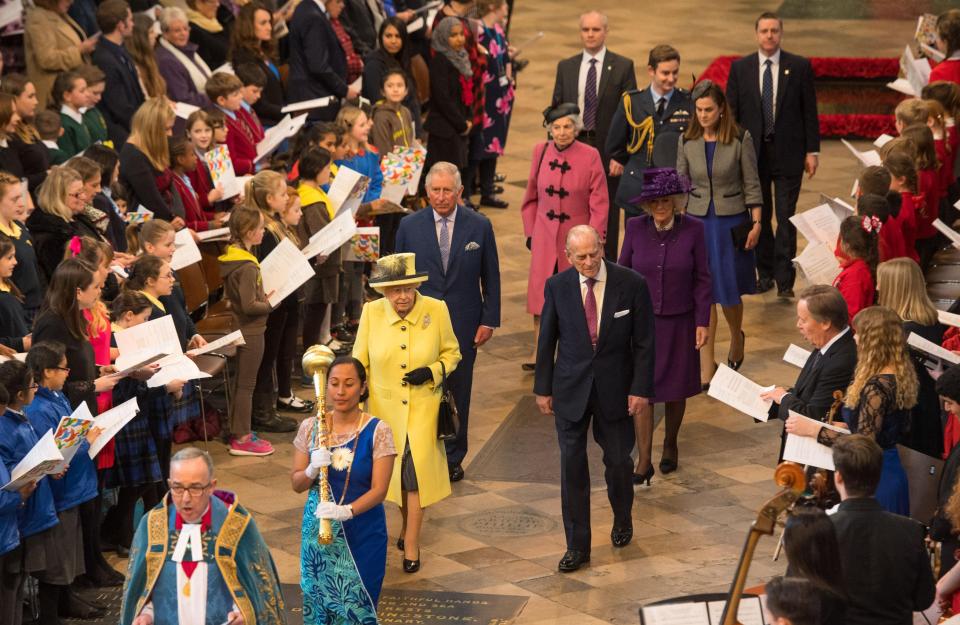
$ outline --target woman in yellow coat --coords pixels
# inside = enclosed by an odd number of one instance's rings
[[[419,540],[424,508],[448,496],[451,492],[444,444],[437,437],[437,424],[441,393],[442,364],[448,376],[456,367],[461,357],[446,303],[417,293],[417,285],[427,279],[427,273],[416,273],[414,253],[403,253],[384,257],[378,261],[376,271],[368,283],[385,297],[366,304],[363,309],[352,354],[367,368],[370,393],[369,411],[390,424],[397,450],[405,450],[397,458],[386,498],[400,505],[404,522],[397,548],[404,550],[403,569],[410,574],[420,568]]]

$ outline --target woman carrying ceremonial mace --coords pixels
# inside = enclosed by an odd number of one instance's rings
[[[305,625],[376,625],[376,608],[385,571],[387,539],[386,521],[383,506],[396,455],[392,432],[386,423],[362,411],[359,404],[367,398],[366,371],[356,359],[346,356],[336,358],[329,348],[316,344],[303,355],[303,371],[314,378],[318,414],[302,422],[296,437],[291,484],[296,492],[309,491],[302,522],[301,587],[303,594],[303,617]]]

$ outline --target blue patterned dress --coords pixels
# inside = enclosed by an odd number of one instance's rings
[[[310,489],[302,520],[301,571],[301,587],[303,594],[303,625],[374,625],[378,623],[376,608],[385,573],[387,541],[387,532],[384,508],[381,504],[345,522],[333,521],[334,541],[329,545],[320,545],[317,540],[319,521],[314,515],[320,498],[316,480]],[[350,470],[346,496],[341,499],[348,472],[337,460],[353,451],[355,438],[351,436],[337,445],[330,445],[335,460],[327,473],[334,501],[344,504],[350,504],[371,488],[376,440],[383,440],[388,444],[379,450],[379,456],[396,455],[389,426],[376,418],[363,414],[362,418],[368,421],[360,432]],[[317,418],[305,420],[294,444],[297,449],[308,454],[315,449]],[[303,436],[307,431],[310,437],[304,442]]]

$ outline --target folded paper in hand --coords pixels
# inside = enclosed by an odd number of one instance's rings
[[[768,421],[768,412],[772,404],[771,400],[764,400],[760,398],[761,394],[774,389],[774,386],[762,387],[724,364],[720,364],[710,383],[708,395],[760,421]]]

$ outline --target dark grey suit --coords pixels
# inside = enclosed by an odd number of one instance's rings
[[[610,156],[606,149],[606,141],[613,116],[620,105],[623,93],[637,88],[634,64],[632,60],[614,53],[608,49],[605,53],[603,66],[598,68],[598,96],[596,125],[593,132],[584,131],[578,136],[579,140],[598,149],[601,155],[604,171],[608,171]],[[558,63],[551,107],[566,102],[577,103],[579,96],[578,86],[580,69],[583,56],[582,52]],[[619,210],[613,201],[616,196],[619,178],[607,176],[607,184],[610,200],[605,256],[610,260],[616,260],[619,228]]]

